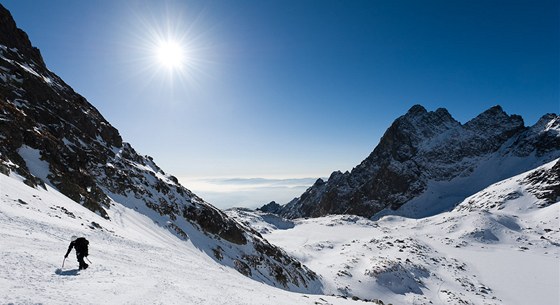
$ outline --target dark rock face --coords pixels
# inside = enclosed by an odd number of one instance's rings
[[[32,46],[24,32],[17,28],[8,11],[0,7],[0,24],[1,28],[0,41],[0,88],[0,128],[2,135],[0,152],[3,160],[11,160],[16,164],[11,168],[27,179],[30,185],[40,184],[47,182],[56,187],[64,194],[107,218],[106,208],[109,201],[106,195],[101,191],[87,171],[94,164],[104,164],[113,154],[113,148],[122,146],[122,140],[119,134],[101,115],[98,111],[54,74],[47,69],[38,50]],[[24,161],[16,151],[24,146],[39,150],[41,159],[49,164],[49,181],[40,181],[32,174]]]
[[[487,160],[494,158],[504,172],[511,171],[503,161],[524,158],[533,158],[525,167],[518,166],[517,173],[528,170],[552,160],[560,156],[560,117],[556,114],[547,114],[534,126],[527,128],[519,115],[507,115],[500,106],[494,106],[463,125],[457,121],[443,108],[430,113],[423,106],[415,105],[404,115],[395,120],[382,137],[378,145],[367,158],[350,172],[334,172],[327,181],[319,180],[300,197],[288,203],[277,214],[289,218],[316,217],[332,214],[353,214],[369,218],[384,209],[398,210],[404,204],[421,195],[426,191],[430,182],[444,183],[460,177],[467,177]],[[488,183],[496,182],[507,177],[497,173],[487,174]]]
[[[274,201],[273,201],[257,209],[258,210],[267,213],[274,213],[274,214],[279,212],[282,206]]]
[[[28,185],[33,187],[49,185],[94,212],[109,219],[111,205],[118,203],[141,212],[184,239],[190,238],[195,245],[223,264],[230,266],[255,279],[281,288],[305,292],[320,292],[321,286],[316,275],[284,252],[266,241],[256,232],[241,225],[181,185],[175,177],[167,174],[156,165],[151,157],[139,155],[130,144],[124,142],[116,129],[83,97],[78,94],[45,66],[39,50],[33,46],[24,32],[17,28],[9,12],[0,5],[0,173],[7,175],[20,175]]]
[[[0,28],[4,29],[0,33],[0,44],[5,46],[9,48],[15,48],[21,51],[25,57],[30,59],[41,66],[45,66],[41,55],[39,49],[32,46],[26,33],[18,28],[17,28],[16,24],[8,10],[1,6],[0,7]]]
[[[235,244],[244,245],[248,242],[242,229],[238,226],[236,222],[231,219],[218,209],[197,209],[189,206],[183,208],[183,217],[187,219],[192,219],[206,232],[217,235],[230,242]]]
[[[552,168],[548,170],[540,170],[536,171],[529,175],[524,179],[523,184],[527,185],[527,190],[538,198],[546,202],[541,207],[547,206],[557,202],[560,200],[560,160],[556,162]]]
[[[560,138],[558,135],[558,130],[560,130],[560,117],[556,114],[546,114],[540,118],[538,122],[518,137],[508,152],[509,152],[520,158],[528,157],[533,154],[538,157],[545,156],[549,154],[555,154],[560,148]]]

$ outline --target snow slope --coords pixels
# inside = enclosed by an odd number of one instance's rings
[[[107,211],[115,202],[149,217],[153,222],[166,227],[180,238],[187,240],[216,261],[225,266],[234,268],[245,276],[270,285],[302,293],[321,293],[322,286],[316,274],[261,237],[258,233],[246,229],[179,183],[178,179],[160,169],[151,157],[138,154],[131,144],[124,142],[119,133],[102,115],[96,108],[47,68],[37,48],[32,45],[24,31],[18,28],[9,12],[0,4],[0,72],[0,117],[0,172],[6,175],[13,173],[19,175],[25,184],[34,187],[50,187],[106,219],[112,219]]]
[[[12,173],[0,177],[0,304],[325,304],[359,304],[349,298],[384,300],[384,304],[559,304],[560,268],[560,207],[558,197],[560,163],[558,159],[537,169],[497,183],[466,199],[452,211],[423,219],[411,219],[392,215],[374,221],[356,216],[343,215],[286,221],[278,217],[240,209],[227,212],[246,226],[256,227],[267,239],[283,248],[322,276],[323,292],[348,298],[294,293],[278,289],[247,278],[234,269],[217,263],[200,244],[202,236],[191,234],[188,240],[181,240],[167,228],[163,218],[150,217],[137,206],[125,206],[111,199],[107,218],[94,213],[47,185],[33,188],[25,184],[25,178]],[[88,270],[79,272],[73,254],[66,260],[63,271],[58,274],[70,235],[83,234],[91,241],[90,257],[92,264]],[[36,161],[32,167],[37,176],[47,175],[47,169],[33,149],[23,147],[20,151],[27,161]]]
[[[386,216],[375,222],[358,216],[341,215],[310,219],[293,220],[293,228],[279,228],[277,219],[271,222],[269,218],[259,218],[259,212],[240,220],[246,224],[253,225],[260,230],[269,241],[282,247],[323,277],[326,294],[354,296],[364,299],[376,298],[395,304],[505,304],[509,305],[536,304],[560,304],[558,289],[560,285],[560,205],[557,197],[550,202],[536,196],[535,190],[557,189],[560,184],[559,174],[560,158],[537,169],[497,183],[466,199],[452,211],[421,219],[414,219],[397,216]],[[239,217],[246,215],[247,211],[228,211],[230,216]],[[541,185],[536,186],[533,178],[540,175],[549,179],[540,179]]]
[[[113,201],[109,210],[111,221],[97,215],[48,186],[44,189],[29,187],[22,182],[23,178],[12,173],[11,177],[0,174],[0,304],[356,304],[356,302],[337,297],[292,293],[247,278],[234,269],[220,265],[189,241],[181,240],[165,228],[158,225],[151,219],[131,209]],[[90,268],[84,271],[78,271],[74,251],[65,261],[63,270],[58,275],[54,272],[61,266],[71,235],[84,235],[90,242]]]

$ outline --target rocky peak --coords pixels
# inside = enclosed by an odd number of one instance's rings
[[[444,133],[449,130],[459,127],[460,123],[453,118],[446,109],[440,108],[433,112],[428,112],[423,106],[415,105],[404,115],[396,119],[393,123],[387,130],[381,139],[378,145],[369,157],[374,159],[387,161],[391,159],[402,161],[407,160],[416,155],[421,145],[426,139],[433,138]]]
[[[543,132],[547,132],[551,131],[556,133],[560,133],[560,116],[557,114],[549,113],[544,115],[543,115],[531,129],[537,130]]]
[[[490,108],[465,124],[464,127],[467,129],[482,133],[497,135],[504,134],[506,137],[524,128],[524,122],[521,116],[517,115],[509,115],[503,111],[502,107],[498,105]]]
[[[274,201],[272,201],[256,210],[261,211],[265,213],[272,213],[274,214],[279,212],[282,206]]]
[[[419,105],[414,105],[409,109],[405,115],[401,116],[401,118],[413,124],[425,124],[430,123],[436,125],[455,121],[449,113],[446,108],[439,108],[435,111],[427,111],[423,106]]]
[[[333,172],[332,172],[328,180],[331,181],[338,180],[345,175],[340,171],[335,171]],[[317,181],[320,185],[323,181],[324,184],[324,182],[320,177],[316,182],[317,184]],[[320,182],[319,180],[320,179]]]
[[[513,173],[526,170],[560,156],[560,130],[557,115],[546,115],[534,126],[530,128],[524,127],[523,119],[517,115],[509,115],[499,106],[495,106],[485,111],[464,125],[454,119],[446,109],[440,108],[435,111],[428,111],[420,105],[415,105],[402,116],[396,119],[384,134],[378,145],[369,156],[349,173],[334,172],[326,182],[315,184],[300,196],[283,207],[279,214],[288,218],[324,216],[330,214],[353,214],[369,217],[384,209],[396,209],[425,193],[428,189],[431,182],[444,184],[456,178],[469,176],[489,158],[497,160],[511,158],[513,163],[518,164],[519,157],[523,158],[533,154],[538,158],[513,170],[507,167],[508,162],[499,162],[495,167],[501,169],[486,173],[484,179],[478,179],[473,185],[496,181],[505,178],[501,172]],[[462,197],[468,194],[467,190],[451,190],[452,196]],[[438,204],[437,200],[433,200],[433,204]]]
[[[16,26],[16,24],[11,14],[7,9],[0,5],[0,27],[3,31],[0,31],[0,44],[5,46],[8,48],[16,48],[25,56],[33,61],[38,65],[45,66],[45,64],[38,48],[32,46],[27,34]]]
[[[322,178],[318,178],[315,182],[314,185],[319,186],[325,184],[325,182]]]
[[[406,116],[411,117],[420,116],[426,114],[427,112],[426,108],[421,105],[417,104],[416,104],[409,109],[405,115]]]
[[[538,120],[536,124],[528,128],[517,140],[514,145],[510,149],[514,154],[520,157],[526,157],[534,153],[537,157],[542,157],[546,155],[553,154],[560,148],[560,115],[556,114],[545,114]]]

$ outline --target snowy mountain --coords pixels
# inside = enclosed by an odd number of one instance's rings
[[[499,107],[494,107],[465,124],[455,121],[444,108],[431,112],[418,105],[394,122],[370,156],[349,173],[334,172],[327,181],[319,180],[307,192],[284,207],[272,202],[258,212],[241,209],[220,211],[178,183],[177,179],[160,169],[151,157],[138,154],[88,101],[47,68],[38,49],[33,47],[26,34],[18,28],[9,13],[0,5],[0,257],[0,304],[341,304],[559,304],[560,214],[560,121],[557,114],[544,115],[533,127],[525,127],[521,117],[508,115]],[[84,235],[90,242],[90,268],[80,272],[73,255],[63,260],[71,235]],[[349,213],[367,216],[335,215],[306,219],[286,219],[266,211],[294,217]]]
[[[560,156],[560,116],[556,114],[545,114],[534,126],[525,127],[521,116],[506,114],[500,106],[494,106],[463,125],[457,121],[443,108],[429,113],[423,106],[416,105],[392,124],[382,137],[379,144],[367,158],[350,172],[333,172],[327,181],[320,179],[302,195],[282,207],[277,213],[286,218],[317,217],[332,214],[352,214],[368,217],[392,214],[410,217],[425,217],[449,210],[468,196],[495,182],[537,167]]]
[[[62,305],[125,304],[166,304],[170,305],[199,304],[217,305],[230,304],[260,305],[264,304],[301,305],[331,304],[336,305],[357,305],[356,302],[339,297],[289,292],[248,278],[234,269],[219,264],[200,246],[202,241],[207,242],[208,237],[200,233],[187,240],[182,240],[166,227],[159,225],[146,215],[110,199],[110,206],[105,217],[93,213],[50,186],[33,188],[22,182],[26,179],[12,171],[9,176],[0,174],[0,304],[58,304]],[[59,272],[71,235],[81,234],[90,241],[89,250],[90,267],[86,270],[80,271],[73,251],[64,262],[64,268]],[[224,247],[224,256],[232,255],[238,250],[233,246]],[[245,251],[252,251],[248,243]],[[260,267],[261,272],[266,272],[266,267]]]
[[[120,222],[119,216],[113,210],[132,209],[144,215],[160,226],[171,231],[180,238],[190,242],[217,262],[235,269],[249,278],[271,285],[294,291],[317,293],[321,292],[321,284],[316,274],[275,246],[269,243],[253,230],[241,225],[181,185],[176,178],[166,173],[156,165],[151,157],[138,154],[131,145],[123,141],[119,133],[86,99],[75,92],[62,80],[47,68],[38,49],[33,47],[26,34],[17,27],[9,12],[0,5],[0,172],[5,175],[19,178],[29,186],[51,192],[55,190],[105,219],[114,222]],[[92,217],[83,217],[83,229],[94,228],[100,230],[108,230],[97,220],[88,221]],[[48,201],[46,211],[62,209],[53,201]]]
[[[536,169],[496,183],[467,198],[451,211],[421,219],[414,219],[391,215],[382,217],[377,221],[351,215],[333,215],[324,217],[281,221],[277,216],[256,211],[230,210],[228,214],[257,229],[269,240],[285,249],[321,275],[325,284],[325,293],[363,299],[378,299],[395,304],[559,304],[560,271],[560,158]]]

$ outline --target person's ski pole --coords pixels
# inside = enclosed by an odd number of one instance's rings
[[[66,257],[63,259],[63,261],[61,269],[63,269],[64,265],[64,264]]]
[[[91,265],[92,263],[89,259],[88,257],[85,257],[88,261]]]

